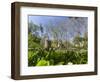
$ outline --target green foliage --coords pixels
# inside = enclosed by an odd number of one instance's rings
[[[40,44],[40,38],[39,38],[34,35],[33,36],[30,32],[30,34],[28,34],[28,47],[30,48],[34,48],[39,47],[37,48],[42,47],[38,44]]]
[[[52,50],[54,49],[47,50],[39,48],[40,49],[29,51],[28,56],[28,65],[31,66],[42,66],[57,65],[66,65],[70,62],[73,64],[86,64],[87,62],[87,51],[86,50],[74,51],[60,50]]]
[[[37,62],[36,66],[49,66],[49,61],[43,60],[44,59],[40,60],[41,61]]]
[[[39,28],[39,26],[35,24],[31,21],[31,22],[28,23],[28,33],[36,32]]]
[[[44,29],[41,24],[40,26],[33,24],[35,23],[30,22],[28,28],[28,66],[43,66],[60,65],[64,65],[81,64],[87,64],[88,58],[87,51],[88,53],[87,49],[88,41],[87,33],[83,34],[85,35],[83,36],[78,35],[72,38],[74,39],[71,40],[64,39],[67,35],[66,36],[67,33],[62,31],[65,31],[63,30],[65,29],[61,30],[62,29],[61,27],[55,28],[51,28],[51,32],[50,32],[53,38],[52,40],[46,39],[50,37],[48,37],[48,33],[44,34]],[[46,44],[47,46],[47,48],[43,46]],[[48,31],[50,31],[49,29]]]
[[[85,33],[84,37],[80,37],[78,34],[76,37],[75,36],[73,41],[75,48],[78,48],[87,49],[88,42],[87,35]]]

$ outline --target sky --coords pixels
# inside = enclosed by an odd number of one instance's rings
[[[51,31],[49,31],[53,28],[54,30],[54,28],[58,31],[63,31],[65,33],[66,32],[67,33],[68,32],[67,36],[70,40],[71,39],[76,35],[78,30],[82,31],[81,32],[80,36],[81,35],[82,37],[87,30],[87,28],[88,24],[87,26],[88,18],[86,17],[76,17],[78,18],[74,17],[62,16],[50,16],[36,15],[32,15],[28,16],[28,22],[32,22],[37,25],[40,26],[40,23],[44,28],[46,33],[46,29],[50,30],[48,31],[49,33],[48,34],[51,38],[52,34],[50,34]],[[62,37],[58,36],[61,38],[65,37],[65,35]]]
[[[52,24],[56,24],[60,22],[60,21],[67,20],[68,17],[62,16],[43,16],[39,15],[35,16],[34,15],[30,15],[28,19],[30,23],[32,20],[33,23],[38,25],[42,24],[44,27],[47,23],[52,22],[54,23]]]

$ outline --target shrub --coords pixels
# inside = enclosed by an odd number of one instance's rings
[[[40,48],[39,48],[35,50],[28,51],[28,66],[41,66],[56,65],[66,65],[70,62],[73,64],[86,64],[88,60],[86,59],[88,59],[87,54],[87,50],[81,50],[77,51],[71,50],[54,50],[52,49],[48,50]]]

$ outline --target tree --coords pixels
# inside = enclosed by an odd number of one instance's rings
[[[75,37],[73,41],[75,46],[78,47],[84,47],[82,48],[87,49],[87,47],[88,43],[87,45],[88,40],[87,33],[84,33],[84,36],[82,37],[78,35]]]
[[[39,38],[35,36],[30,33],[29,35],[28,33],[28,48],[37,48],[41,47],[40,44],[40,38]]]
[[[35,35],[38,36],[39,36],[40,27],[39,26],[35,24],[31,21],[31,22],[28,23],[28,31],[29,35],[30,33]]]

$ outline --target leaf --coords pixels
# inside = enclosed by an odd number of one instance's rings
[[[40,60],[36,65],[37,66],[49,66],[49,61],[44,60]]]

